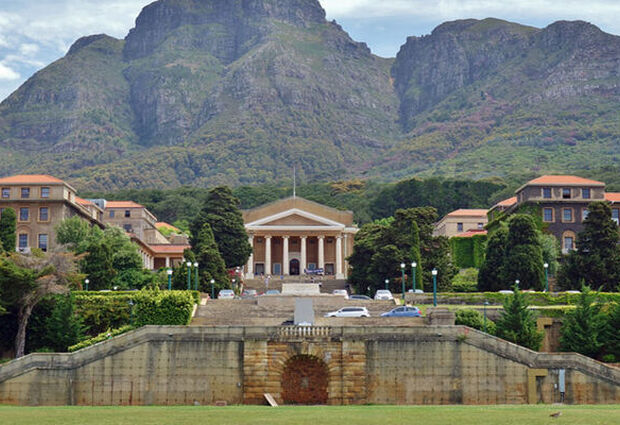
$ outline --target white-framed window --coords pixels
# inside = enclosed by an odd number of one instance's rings
[[[38,237],[38,248],[44,251],[45,253],[48,249],[48,235],[46,234],[39,234]]]

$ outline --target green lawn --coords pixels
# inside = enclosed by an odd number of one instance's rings
[[[480,425],[491,424],[512,425],[561,424],[607,425],[620,423],[620,405],[586,406],[517,405],[513,406],[393,406],[281,407],[277,408],[250,406],[214,407],[44,407],[35,408],[0,406],[0,425],[44,425],[48,424],[77,425],[95,424],[100,425],[141,425],[146,424],[169,425],[196,425],[200,424],[219,425],[314,425],[333,424],[370,425],[374,424],[385,425],[419,424]],[[558,419],[550,418],[550,414],[559,411],[563,412]]]

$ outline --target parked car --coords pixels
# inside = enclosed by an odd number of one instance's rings
[[[235,297],[234,291],[229,289],[222,289],[224,290],[220,290],[218,294],[218,299],[234,299]]]
[[[348,293],[346,290],[342,289],[336,289],[331,293],[334,295],[338,295],[342,296],[346,299],[348,299],[349,298]]]
[[[324,317],[370,317],[368,310],[364,307],[344,307],[337,311],[331,312],[326,313]]]
[[[254,289],[244,289],[241,295],[242,300],[243,299],[245,299],[257,297],[258,295],[257,291]]]
[[[497,291],[501,294],[513,294],[515,293],[511,290],[499,290],[501,291]]]
[[[280,293],[280,291],[276,289],[270,289],[272,290],[267,290],[264,295],[279,295]]]
[[[372,300],[371,298],[365,295],[364,295],[352,294],[354,295],[350,295],[349,298],[351,300],[361,300],[368,301]]]
[[[382,313],[380,317],[421,317],[420,311],[417,307],[405,306],[395,308],[388,312]]]
[[[388,290],[377,290],[374,299],[377,300],[393,300],[393,298],[392,293]]]
[[[421,289],[416,289],[415,292],[417,294],[424,294],[424,291]],[[408,293],[414,293],[414,290],[409,288]]]

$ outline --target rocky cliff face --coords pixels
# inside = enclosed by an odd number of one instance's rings
[[[362,175],[396,178],[421,171],[476,176],[509,173],[524,164],[548,167],[540,170],[566,172],[585,166],[583,159],[612,161],[619,134],[618,121],[620,58],[619,39],[583,22],[558,22],[542,30],[494,19],[454,21],[440,25],[429,36],[409,38],[395,60],[375,57],[365,44],[355,42],[335,23],[327,21],[318,0],[160,0],[144,8],[124,41],[101,35],[78,39],[66,56],[40,71],[0,105],[0,175],[22,172],[45,172],[72,179],[76,185],[97,189],[252,183],[278,181],[289,177],[294,163],[306,179],[338,179]]]

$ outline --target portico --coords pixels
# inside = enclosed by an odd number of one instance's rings
[[[253,252],[248,261],[245,271],[247,279],[262,275],[287,276],[303,275],[306,270],[322,269],[326,275],[331,275],[343,280],[347,275],[347,263],[345,259],[351,254],[354,236],[358,229],[353,224],[353,214],[349,211],[341,211],[298,197],[281,200],[250,210],[244,211],[245,226]]]

